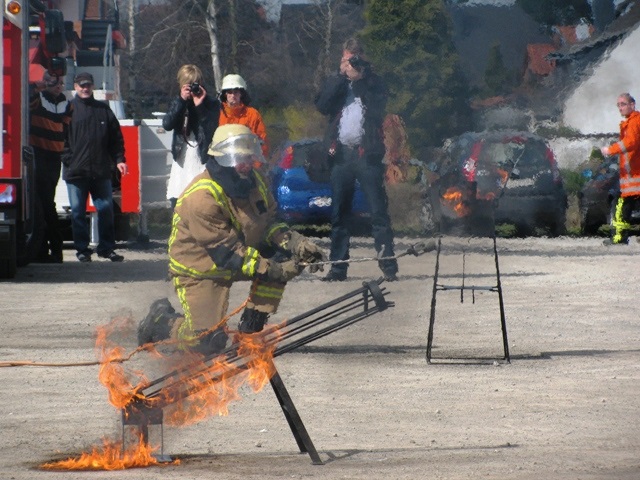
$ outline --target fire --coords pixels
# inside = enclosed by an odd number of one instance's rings
[[[216,360],[211,365],[192,363],[190,368],[183,377],[175,380],[171,385],[161,390],[159,396],[145,399],[148,405],[168,406],[165,412],[165,420],[168,425],[181,426],[193,424],[214,415],[227,416],[229,403],[242,399],[238,391],[243,385],[247,385],[255,392],[260,391],[268,382],[275,370],[272,361],[275,344],[264,345],[260,335],[246,335],[238,334],[237,339],[238,347],[236,355],[230,361],[222,358]]]
[[[84,453],[79,457],[43,464],[41,468],[47,470],[121,470],[131,468],[137,468],[146,467],[154,465],[168,465],[162,464],[152,455],[158,448],[152,448],[139,438],[137,444],[129,446],[123,453],[122,443],[104,439],[102,448],[94,447],[90,453]],[[173,465],[179,465],[180,461],[176,460],[170,463]]]
[[[203,420],[213,415],[227,415],[229,403],[240,399],[239,389],[244,385],[250,386],[255,393],[264,387],[275,372],[273,357],[279,335],[277,326],[267,329],[271,338],[265,342],[266,334],[237,334],[234,340],[237,350],[205,362],[203,357],[197,354],[183,353],[179,355],[179,365],[170,365],[180,374],[170,375],[157,385],[148,381],[147,376],[142,370],[128,371],[123,365],[142,349],[138,349],[126,357],[124,348],[111,339],[117,333],[132,331],[132,320],[128,318],[116,318],[108,324],[98,328],[95,349],[100,362],[99,380],[107,388],[110,405],[125,411],[128,406],[163,410],[165,423],[174,426],[186,426]],[[116,470],[150,466],[160,464],[152,454],[158,448],[151,448],[140,433],[133,445],[123,452],[122,443],[104,439],[102,449],[94,447],[90,453],[83,453],[80,457],[44,464],[41,468],[51,470]],[[164,368],[177,359],[163,356],[156,348],[147,349],[156,361],[162,361]],[[145,389],[155,389],[145,395]]]
[[[465,204],[463,192],[457,187],[453,186],[448,188],[442,196],[442,201],[450,208],[455,212],[458,217],[463,217],[468,215],[471,211],[469,207]]]

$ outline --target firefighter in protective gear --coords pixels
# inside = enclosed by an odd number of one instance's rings
[[[162,300],[154,302],[148,316],[139,324],[138,339],[140,344],[159,341],[169,336],[178,341],[179,347],[197,351],[204,354],[211,354],[223,350],[227,340],[226,329],[220,323],[227,313],[230,289],[235,280],[252,280],[249,299],[240,321],[238,330],[245,333],[261,331],[270,314],[276,312],[287,282],[302,272],[301,262],[310,263],[325,261],[326,256],[315,244],[296,232],[292,232],[287,225],[275,221],[276,204],[264,178],[253,166],[263,161],[260,141],[246,126],[234,124],[219,127],[214,134],[205,171],[194,179],[181,195],[175,207],[169,244],[169,272],[185,315],[180,316],[170,311],[170,304]]]
[[[617,104],[620,114],[625,118],[620,124],[620,141],[601,149],[604,156],[619,155],[619,167],[620,193],[618,198],[613,201],[611,215],[611,238],[605,241],[605,245],[616,244],[627,244],[630,218],[635,206],[640,205],[640,112],[635,110],[635,99],[628,93],[623,93],[618,97]]]

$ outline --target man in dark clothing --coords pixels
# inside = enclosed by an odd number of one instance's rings
[[[64,151],[62,156],[63,170],[63,177],[67,184],[72,216],[72,229],[77,259],[82,262],[90,262],[93,251],[89,246],[90,242],[89,226],[86,221],[86,203],[90,193],[98,215],[98,225],[99,241],[97,247],[97,256],[116,262],[122,261],[124,257],[115,252],[115,234],[112,189],[112,176],[117,168],[121,175],[126,175],[127,171],[124,154],[124,141],[118,120],[107,104],[96,100],[93,95],[93,78],[90,73],[78,73],[74,79],[75,98],[71,102],[71,122],[66,130]]]
[[[387,259],[378,262],[387,282],[397,280],[398,267],[394,255],[394,236],[388,212],[388,201],[384,183],[384,166],[382,162],[385,152],[382,131],[387,95],[387,89],[382,79],[371,70],[371,66],[364,57],[364,51],[356,39],[350,39],[344,44],[339,73],[328,78],[315,100],[316,107],[321,113],[329,116],[329,126],[327,134],[328,152],[332,165],[330,182],[332,189],[331,244],[330,261],[349,260],[351,210],[356,180],[358,181],[370,207],[372,228],[375,248],[379,256]],[[335,263],[323,281],[341,281],[346,279],[348,263]]]
[[[30,145],[34,148],[36,193],[43,219],[46,225],[45,235],[40,252],[36,260],[45,263],[63,263],[63,241],[59,226],[55,202],[55,189],[60,178],[61,166],[61,156],[64,146],[64,128],[70,121],[70,105],[62,91],[64,83],[62,78],[55,77],[45,71],[42,82],[36,82],[34,92],[30,97],[30,130],[29,135]]]

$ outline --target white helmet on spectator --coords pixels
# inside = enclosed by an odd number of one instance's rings
[[[222,81],[221,91],[237,89],[242,89],[246,91],[247,89],[247,85],[244,79],[240,75],[236,74],[229,74],[224,77]]]

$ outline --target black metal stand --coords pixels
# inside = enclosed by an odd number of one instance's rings
[[[501,282],[497,249],[496,240],[495,236],[492,236],[493,244],[493,254],[495,262],[496,278],[496,286],[485,286],[465,285],[465,280],[464,263],[465,259],[463,251],[463,264],[462,281],[461,285],[445,285],[439,283],[439,274],[441,243],[441,239],[438,238],[436,263],[433,284],[429,327],[427,343],[426,357],[427,363],[432,363],[432,360],[437,360],[432,357],[432,350],[434,331],[436,304],[436,296],[439,291],[452,290],[460,290],[460,302],[464,303],[464,290],[471,290],[472,294],[472,300],[475,304],[475,290],[482,291],[496,292],[498,296],[504,355],[503,360],[510,364],[510,358],[508,344],[506,323]],[[447,360],[448,359],[444,358],[440,360]]]
[[[297,411],[279,374],[276,370],[270,381],[272,387],[295,439],[299,447],[300,453],[308,453],[314,465],[324,465],[319,456]]]

